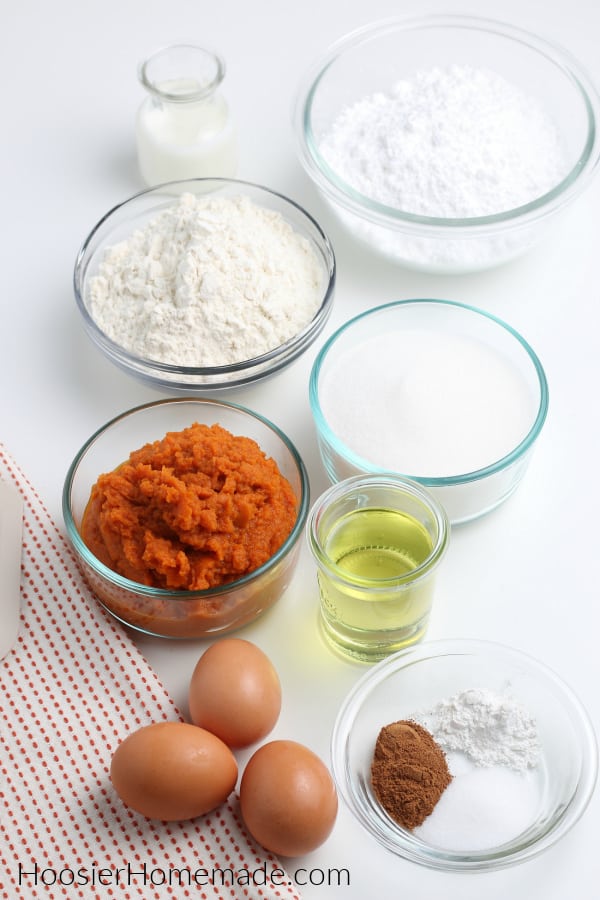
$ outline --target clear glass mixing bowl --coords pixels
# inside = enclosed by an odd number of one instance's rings
[[[564,49],[509,24],[469,16],[437,15],[413,18],[393,18],[364,26],[339,40],[304,75],[295,104],[294,123],[299,161],[347,230],[368,247],[398,264],[435,273],[459,273],[485,269],[513,258],[536,244],[590,181],[600,158],[598,123],[600,116],[600,96],[582,66]],[[344,108],[377,92],[387,92],[399,80],[416,72],[455,64],[493,71],[539,103],[556,125],[566,150],[567,161],[565,175],[549,191],[516,208],[481,217],[455,218],[420,215],[380,203],[351,187],[325,160],[320,149],[323,137]]]

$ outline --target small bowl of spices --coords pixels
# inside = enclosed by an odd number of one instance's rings
[[[557,674],[542,663],[517,650],[497,643],[469,640],[425,642],[403,650],[374,666],[357,682],[340,709],[332,735],[333,771],[339,793],[359,822],[382,846],[399,856],[429,868],[450,871],[486,871],[499,869],[529,860],[556,844],[579,820],[591,799],[597,778],[598,748],[591,720],[578,698]]]
[[[306,211],[290,199],[259,185],[225,178],[200,178],[167,183],[141,192],[110,210],[94,227],[78,252],[74,273],[75,298],[88,335],[113,364],[152,385],[188,393],[245,385],[273,374],[301,355],[320,334],[332,309],[336,271],[334,252],[324,231]]]
[[[63,513],[67,534],[84,576],[100,603],[120,622],[146,634],[176,638],[190,638],[227,633],[254,620],[279,600],[291,579],[308,510],[309,483],[304,464],[293,444],[274,424],[243,406],[206,399],[178,398],[138,406],[114,418],[92,435],[75,457],[69,469],[63,491]]]
[[[338,40],[307,71],[300,86],[294,114],[298,152],[302,165],[342,224],[355,239],[397,264],[435,273],[460,273],[485,269],[516,257],[537,243],[590,182],[600,159],[600,95],[588,75],[568,51],[509,24],[463,15],[433,15],[422,17],[396,17],[367,25]]]
[[[395,473],[422,484],[444,508],[452,525],[466,522],[488,513],[508,498],[520,484],[545,421],[548,407],[548,385],[542,364],[529,343],[507,323],[484,311],[458,302],[430,299],[395,301],[366,311],[345,323],[326,341],[315,359],[310,376],[309,395],[322,461],[332,483],[359,474]]]

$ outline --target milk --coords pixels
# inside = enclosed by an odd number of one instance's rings
[[[150,186],[168,181],[202,177],[234,177],[237,169],[237,144],[235,131],[225,99],[219,93],[197,99],[184,99],[197,97],[201,85],[189,78],[179,78],[157,85],[163,96],[149,96],[139,108],[136,120],[136,138],[139,170],[146,184]],[[167,99],[178,96],[177,100]]]

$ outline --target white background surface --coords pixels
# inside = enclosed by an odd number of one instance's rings
[[[100,215],[141,187],[134,159],[133,122],[143,92],[136,79],[136,63],[159,46],[182,39],[215,46],[228,61],[225,91],[237,120],[241,141],[240,176],[283,192],[305,206],[328,231],[337,254],[338,282],[334,312],[324,335],[300,361],[265,385],[220,395],[252,407],[277,423],[294,440],[309,469],[313,498],[327,486],[316,448],[307,395],[307,378],[313,358],[328,333],[355,313],[382,302],[411,297],[439,297],[474,303],[506,319],[533,344],[546,369],[550,387],[550,413],[526,480],[511,500],[488,518],[456,531],[440,580],[429,638],[464,637],[496,640],[527,651],[553,667],[573,687],[600,726],[598,574],[598,462],[600,439],[596,396],[599,383],[598,243],[600,180],[579,200],[565,230],[525,258],[496,271],[467,277],[439,278],[399,270],[352,244],[328,214],[295,158],[290,121],[291,102],[303,70],[329,43],[354,27],[397,12],[451,11],[448,4],[351,0],[286,2],[220,0],[213,4],[189,0],[108,0],[98,3],[1,1],[0,56],[2,95],[2,259],[0,274],[1,439],[32,481],[59,523],[62,482],[70,460],[89,435],[116,413],[162,395],[111,367],[85,337],[72,295],[72,266],[80,243]],[[409,897],[413,900],[592,899],[599,896],[600,801],[597,793],[583,819],[558,846],[531,863],[496,874],[457,875],[431,872],[380,850],[343,807],[328,843],[298,865],[350,869],[351,886],[304,888],[305,898]],[[274,611],[242,633],[270,653],[283,682],[284,706],[274,736],[300,740],[328,759],[330,733],[341,699],[366,669],[338,659],[321,642],[316,629],[317,591],[313,567],[304,548],[294,583]],[[536,31],[567,46],[600,82],[600,8],[595,0],[471,0],[452,10],[501,18]],[[204,643],[137,642],[184,710],[188,677]]]

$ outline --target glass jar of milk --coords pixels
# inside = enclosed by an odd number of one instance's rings
[[[139,170],[147,185],[152,186],[169,181],[200,177],[234,177],[237,169],[237,140],[227,103],[219,91],[225,72],[225,64],[219,56],[208,50],[192,45],[174,45],[158,51],[140,65],[139,78],[149,95],[139,107],[136,122],[136,139]]]

